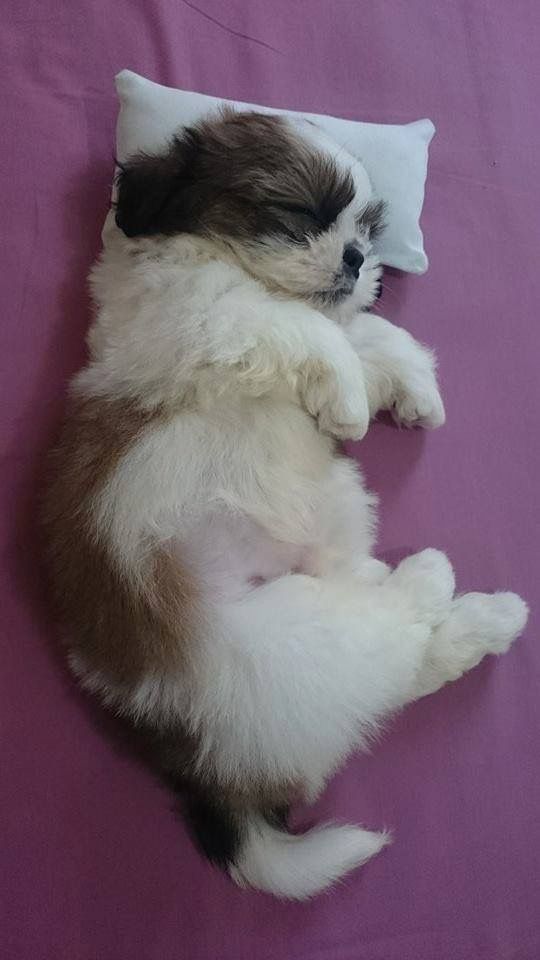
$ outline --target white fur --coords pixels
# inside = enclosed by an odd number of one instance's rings
[[[183,674],[147,676],[136,688],[119,688],[84,667],[80,659],[71,664],[84,683],[133,717],[157,723],[178,717],[197,733],[203,746],[199,763],[211,766],[217,779],[230,784],[256,777],[302,784],[306,796],[316,797],[331,773],[387,713],[455,678],[487,654],[504,651],[526,622],[526,605],[512,594],[453,598],[454,577],[446,557],[433,549],[407,559],[394,572],[372,559],[374,498],[366,492],[357,468],[337,454],[332,437],[362,437],[378,408],[392,409],[401,422],[438,426],[445,420],[431,353],[383,319],[357,310],[371,300],[378,266],[368,259],[353,300],[326,316],[301,298],[298,258],[288,265],[272,248],[254,255],[225,254],[220,244],[187,236],[130,241],[110,226],[104,254],[91,282],[99,312],[90,334],[91,361],[73,385],[79,394],[132,398],[148,410],[164,404],[172,415],[146,430],[120,462],[95,506],[95,523],[129,576],[136,577],[149,540],[172,542],[202,587],[204,628]],[[234,879],[292,898],[310,896],[379,850],[387,838],[351,827],[325,828],[299,838],[286,837],[252,812],[243,854],[233,871]],[[332,252],[353,229],[351,211],[345,211],[335,229],[312,245],[331,266]]]
[[[292,836],[276,829],[260,817],[251,817],[248,826],[248,839],[243,849],[240,861],[230,869],[231,876],[241,886],[252,886],[288,899],[303,900],[320,892],[351,870],[363,864],[391,841],[387,832],[376,833],[367,831],[359,827],[326,825],[312,830],[301,836]]]

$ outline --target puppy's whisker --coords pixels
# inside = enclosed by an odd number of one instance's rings
[[[382,280],[379,280],[381,287],[385,294],[387,294],[394,298],[397,301],[401,300],[398,293],[390,286]]]

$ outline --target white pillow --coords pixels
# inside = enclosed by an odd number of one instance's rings
[[[427,270],[428,262],[423,246],[423,237],[419,222],[424,196],[424,188],[427,170],[428,147],[435,131],[433,123],[426,119],[403,125],[364,123],[315,114],[302,114],[250,104],[223,100],[202,94],[165,87],[148,80],[129,70],[123,70],[116,77],[116,86],[121,105],[117,127],[117,157],[121,162],[138,151],[155,152],[163,148],[179,126],[192,124],[222,103],[231,103],[237,110],[249,109],[304,117],[320,125],[326,133],[363,163],[370,177],[375,194],[387,202],[387,228],[378,241],[377,251],[383,263],[413,273],[421,274]]]

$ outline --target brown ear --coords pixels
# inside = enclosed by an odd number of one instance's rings
[[[119,166],[117,181],[116,224],[128,237],[147,236],[162,233],[169,234],[188,230],[191,218],[189,188],[193,182],[192,172],[198,145],[198,137],[194,130],[184,129],[180,135],[175,136],[166,154],[158,155],[137,154]]]

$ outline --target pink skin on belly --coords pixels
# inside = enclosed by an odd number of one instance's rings
[[[284,564],[270,574],[265,575],[258,573],[251,574],[248,579],[248,583],[253,587],[259,587],[270,580],[290,573],[306,575],[316,577],[321,575],[324,569],[323,556],[323,552],[320,547],[315,546],[296,548],[291,545],[287,548],[293,553],[299,554],[294,565],[285,567]]]
[[[217,515],[194,523],[187,538],[178,543],[178,550],[184,562],[188,560],[202,583],[215,598],[231,599],[240,597],[246,592],[276,578],[295,572],[315,575],[315,562],[316,548],[310,548],[273,539],[261,526],[245,517],[225,515]]]

